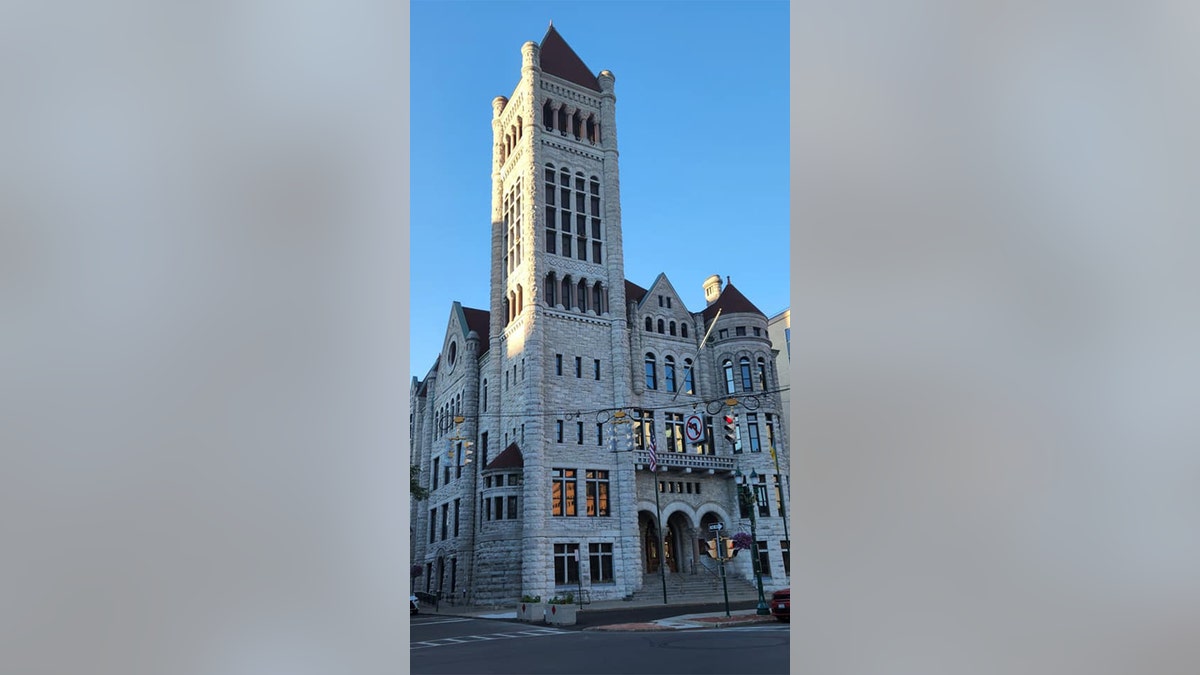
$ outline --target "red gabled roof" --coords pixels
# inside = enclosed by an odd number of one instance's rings
[[[485,466],[485,470],[516,468],[523,468],[523,455],[514,441],[491,462]]]
[[[647,289],[641,287],[628,280],[624,280],[626,301],[632,301],[639,302],[644,298],[647,293]]]
[[[480,354],[487,352],[489,343],[490,312],[483,310],[470,308],[463,306],[463,312],[467,323],[468,331],[474,331],[479,335],[480,341]]]
[[[760,315],[765,318],[765,314],[761,311],[730,283],[727,283],[717,300],[710,305],[704,310],[703,315],[706,322],[711,321],[719,309],[723,311],[723,315],[739,313],[752,313]]]
[[[551,24],[540,45],[540,63],[542,71],[559,77],[597,92],[601,91],[596,77],[555,29]]]

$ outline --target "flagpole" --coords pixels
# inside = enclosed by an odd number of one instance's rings
[[[649,468],[652,474],[653,481],[652,488],[655,497],[656,509],[656,534],[659,558],[659,565],[662,584],[664,605],[668,603],[667,596],[665,569],[666,556],[665,545],[666,537],[662,527],[661,513],[659,493],[659,483],[657,479],[658,467],[656,455],[657,450],[656,436],[652,420],[646,436],[649,458]]]
[[[664,604],[668,604],[665,571],[665,542],[666,538],[662,527],[661,514],[659,502],[659,487],[657,477],[657,468],[655,468],[653,489],[655,497],[657,525],[659,542],[659,558],[660,574],[662,582],[663,598]]]
[[[711,333],[716,324],[717,320],[720,316],[723,309],[718,309],[718,310],[714,317],[712,322],[702,338],[699,347],[696,352],[697,361],[699,352],[703,349],[708,337]],[[672,403],[677,399],[682,387],[677,387],[674,395],[672,398]],[[693,369],[695,364],[691,367],[685,368],[684,377],[685,384],[687,380],[687,373]]]

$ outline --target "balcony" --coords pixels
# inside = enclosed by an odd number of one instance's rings
[[[669,470],[678,470],[685,473],[700,472],[708,473],[731,472],[735,469],[733,457],[728,457],[670,452],[657,452],[657,464]],[[649,452],[644,450],[634,450],[635,463],[641,466],[649,466]]]

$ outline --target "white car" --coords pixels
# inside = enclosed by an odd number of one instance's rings
[[[419,601],[416,595],[410,595],[410,615],[419,614]]]

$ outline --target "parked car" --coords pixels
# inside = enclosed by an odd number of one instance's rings
[[[419,613],[419,607],[420,609],[419,601],[416,595],[410,595],[410,615],[414,615]]]
[[[769,605],[772,615],[781,621],[786,622],[790,621],[790,588],[786,588],[774,592]]]

